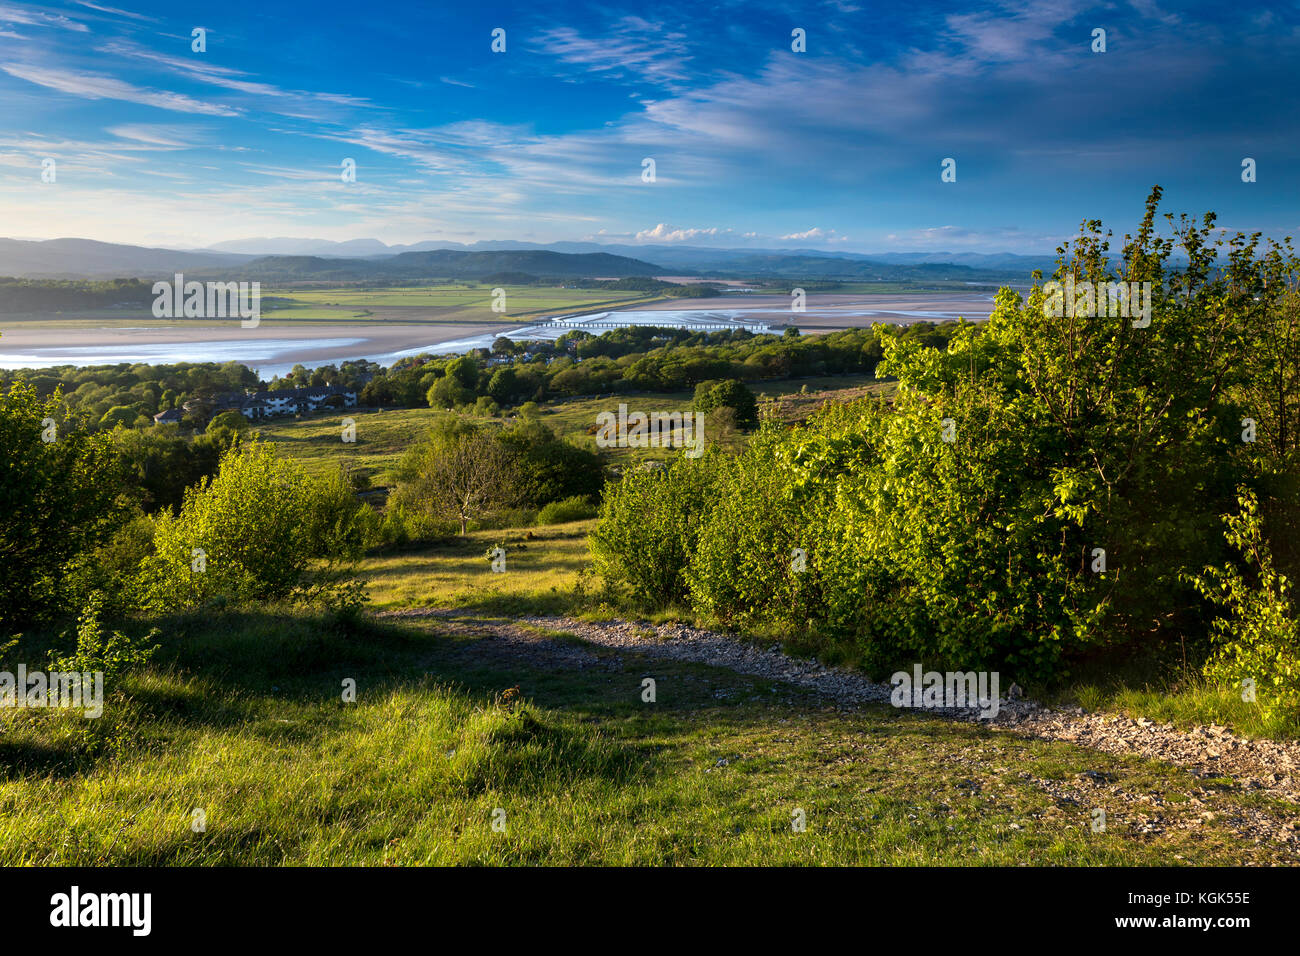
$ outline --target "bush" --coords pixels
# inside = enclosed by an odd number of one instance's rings
[[[573,496],[557,501],[551,502],[542,507],[537,517],[537,525],[553,525],[583,520],[595,517],[598,509],[584,496]]]
[[[65,579],[68,606],[85,608],[97,596],[97,607],[111,617],[120,617],[137,611],[145,605],[147,598],[141,571],[145,562],[153,553],[153,520],[147,515],[137,514],[120,528],[110,540],[70,562]]]
[[[518,491],[522,500],[536,507],[575,496],[594,498],[598,496],[605,480],[604,463],[599,455],[558,438],[548,426],[534,419],[522,419],[499,433],[498,440],[510,451],[519,483]]]
[[[111,430],[116,426],[121,426],[127,428],[133,427],[140,415],[139,410],[135,407],[118,405],[111,408],[103,414],[99,422],[99,428],[106,430]]]
[[[212,433],[224,429],[240,434],[248,432],[251,426],[248,418],[241,412],[234,410],[228,410],[215,415],[208,423],[206,431]]]
[[[595,569],[612,588],[630,596],[639,606],[662,607],[682,602],[688,594],[684,572],[695,549],[700,527],[714,501],[718,457],[708,453],[699,459],[676,458],[665,468],[628,471],[618,483],[607,486],[599,512],[599,521],[590,538]]]
[[[719,408],[728,408],[733,409],[735,425],[742,429],[755,427],[758,421],[758,410],[757,401],[752,391],[740,381],[734,379],[701,382],[696,388],[694,398],[695,409],[705,415]]]
[[[0,528],[0,620],[10,623],[55,614],[63,610],[64,576],[68,565],[109,539],[125,518],[128,510],[118,496],[122,485],[123,471],[112,450],[110,433],[92,434],[81,420],[67,418],[59,393],[41,400],[32,386],[19,383],[0,394]]]
[[[1244,488],[1238,496],[1239,512],[1225,517],[1225,538],[1239,553],[1253,581],[1248,581],[1236,566],[1207,567],[1192,579],[1202,594],[1231,613],[1215,620],[1212,626],[1216,647],[1203,672],[1209,679],[1241,689],[1245,680],[1253,681],[1261,711],[1267,717],[1300,713],[1300,621],[1291,595],[1292,582],[1275,568],[1270,548],[1264,537],[1257,496]]]
[[[188,490],[179,514],[163,513],[157,520],[154,535],[155,553],[144,564],[150,606],[159,611],[195,605],[214,599],[240,600],[309,599],[330,588],[344,575],[338,563],[355,554],[360,545],[357,523],[357,504],[341,474],[319,482],[309,479],[298,464],[277,458],[269,446],[258,443],[228,452],[222,459],[217,476]]]
[[[813,529],[817,504],[814,496],[800,493],[791,485],[779,459],[780,441],[770,433],[759,438],[745,454],[720,468],[715,492],[716,502],[703,521],[687,573],[692,604],[701,613],[728,626],[774,624],[803,630],[819,607],[815,578]]]
[[[72,654],[61,656],[51,653],[50,669],[54,671],[90,673],[103,672],[105,685],[113,684],[123,675],[146,663],[158,649],[158,645],[150,643],[160,635],[157,629],[151,630],[144,638],[131,638],[116,630],[106,634],[100,622],[103,611],[103,595],[93,595],[79,616],[76,634],[76,647]]]

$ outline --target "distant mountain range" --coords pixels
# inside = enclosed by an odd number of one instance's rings
[[[925,252],[854,253],[838,251],[781,248],[771,249],[733,249],[685,245],[642,245],[565,241],[541,244],[520,241],[490,240],[467,244],[443,241],[390,246],[377,239],[361,239],[338,242],[328,240],[287,238],[283,237],[226,241],[214,244],[205,251],[262,256],[283,255],[304,255],[334,257],[374,257],[409,252],[449,249],[473,251],[531,249],[570,253],[602,252],[635,258],[674,268],[701,270],[727,269],[739,262],[756,257],[828,258],[905,265],[940,264],[963,265],[979,270],[1025,272],[1026,277],[1035,267],[1050,271],[1056,265],[1054,256],[1005,253]]]
[[[669,274],[741,279],[762,277],[875,281],[959,281],[979,283],[1026,282],[1035,268],[1049,275],[1055,266],[1053,258],[1002,253],[891,253],[867,254],[799,249],[721,249],[698,246],[639,245],[560,242],[545,245],[498,240],[464,244],[435,242],[392,247],[372,238],[341,242],[307,239],[253,239],[219,243],[208,249],[181,250],[132,246],[69,238],[43,241],[0,239],[0,276],[36,278],[160,278],[179,272],[216,277],[284,281],[376,281],[425,278],[480,278],[501,273],[525,273],[542,277],[637,277]]]

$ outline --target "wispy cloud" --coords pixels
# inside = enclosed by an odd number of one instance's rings
[[[182,58],[156,52],[130,42],[113,40],[98,49],[109,57],[134,59],[162,67],[171,73],[193,81],[207,84],[256,98],[258,108],[296,118],[316,120],[325,119],[317,112],[320,106],[355,108],[372,106],[366,99],[346,94],[288,89],[259,80],[249,73],[197,58]]]
[[[77,32],[89,32],[89,27],[85,24],[71,19],[61,14],[52,14],[40,9],[27,6],[0,3],[0,23],[15,23],[34,26],[49,26]]]
[[[666,29],[663,23],[653,23],[638,16],[625,16],[597,35],[585,35],[573,27],[559,26],[545,31],[529,47],[534,52],[556,58],[563,63],[578,67],[586,74],[612,73],[632,76],[652,83],[673,86],[684,83],[691,77],[690,62],[692,58],[686,50],[687,33]]]
[[[114,136],[137,143],[164,149],[184,149],[199,145],[193,137],[193,131],[180,126],[149,124],[125,124],[107,128],[107,132]]]
[[[15,63],[0,64],[0,70],[19,79],[68,94],[94,100],[103,99],[120,100],[177,112],[219,116],[236,116],[238,111],[219,104],[207,103],[179,93],[145,89],[107,75],[72,71],[62,68],[54,68]]]
[[[155,18],[109,6],[94,3],[89,0],[73,0],[80,6],[96,11],[114,16],[140,21],[157,22]]]

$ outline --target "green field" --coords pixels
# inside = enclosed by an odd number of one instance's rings
[[[454,285],[362,289],[348,286],[324,289],[262,288],[264,303],[261,321],[270,325],[302,322],[321,323],[459,324],[478,323],[497,325],[512,321],[529,321],[557,315],[642,306],[666,299],[663,295],[555,286],[501,285],[506,294],[504,312],[493,312],[493,291],[497,286],[460,283]],[[139,309],[80,309],[59,313],[12,313],[3,315],[3,324],[21,324],[28,327],[97,328],[117,325],[188,328],[207,320],[158,320],[147,306]]]
[[[278,320],[374,320],[461,323],[468,321],[500,322],[504,319],[538,318],[552,315],[635,306],[663,300],[662,295],[588,290],[555,286],[494,286],[463,283],[455,285],[373,289],[340,288],[304,291],[300,289],[264,290],[264,296],[291,300],[290,304],[266,309],[264,318]],[[505,312],[492,311],[494,288],[501,288],[505,293]]]

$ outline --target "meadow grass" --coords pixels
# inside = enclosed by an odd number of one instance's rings
[[[358,576],[368,582],[371,606],[380,610],[427,606],[474,609],[489,614],[564,614],[582,610],[582,600],[575,594],[590,559],[587,536],[595,523],[594,519],[553,526],[499,530],[478,530],[428,546],[366,557],[358,566]],[[505,573],[494,572],[487,553],[496,546],[505,549]]]
[[[300,462],[309,474],[318,475],[343,465],[368,478],[377,485],[392,485],[395,481],[393,470],[406,449],[423,438],[443,411],[431,408],[397,409],[352,408],[338,413],[327,413],[301,419],[276,419],[255,423],[253,429],[263,440],[275,443],[281,453]],[[343,442],[343,421],[346,417],[355,423],[355,441]]]
[[[514,653],[487,639],[440,633],[436,622],[398,626],[373,621],[349,628],[304,611],[261,609],[167,619],[161,656],[118,689],[100,722],[48,712],[10,711],[0,746],[0,863],[49,865],[762,864],[1125,864],[1274,862],[1285,859],[1280,848],[1245,844],[1228,825],[1234,816],[1287,812],[1271,802],[1151,761],[1117,758],[890,709],[838,710],[792,689],[713,668],[591,648],[588,666],[567,669]],[[1162,801],[1163,833],[1140,833],[1141,816],[1117,796],[1124,790]],[[1091,807],[1108,808],[1108,830],[1091,833]],[[657,680],[657,702],[642,702],[642,679]],[[357,681],[356,703],[343,703],[341,689],[347,678]]]

